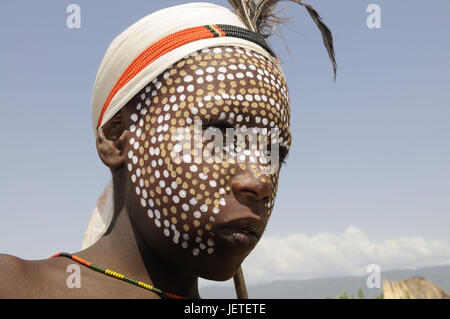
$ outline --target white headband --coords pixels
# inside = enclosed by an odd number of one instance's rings
[[[119,79],[136,58],[149,47],[165,37],[185,29],[207,25],[225,24],[248,29],[235,13],[224,7],[208,3],[197,2],[167,8],[148,15],[131,26],[121,33],[109,46],[101,64],[94,85],[92,97],[92,119],[94,130],[102,126],[109,120],[141,90],[150,82],[169,67],[185,56],[204,48],[225,45],[235,45],[251,49],[267,57],[278,65],[278,61],[263,48],[254,42],[235,37],[214,37],[190,42],[172,50],[163,55],[141,70],[116,92],[111,94]],[[109,96],[110,98],[106,111],[101,115]]]

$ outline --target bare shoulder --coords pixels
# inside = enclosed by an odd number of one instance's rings
[[[17,293],[17,283],[20,283],[26,275],[26,265],[25,260],[11,255],[4,254],[0,254],[0,298],[12,298],[16,297]]]
[[[76,298],[160,298],[156,294],[122,281],[100,274],[85,267],[81,267],[76,263],[69,259],[63,258],[56,258],[37,260],[26,260],[10,255],[0,254],[0,299],[11,298],[9,299],[21,298],[25,299],[38,298],[54,299],[67,298],[71,299]],[[75,277],[79,278],[77,286],[73,280]]]
[[[0,254],[0,298],[48,298],[60,289],[55,279],[64,277],[63,267],[60,266],[61,261],[54,261],[46,259],[38,260],[27,260],[14,256],[6,254]],[[52,277],[48,275],[49,270],[53,273]]]
[[[12,279],[12,278],[16,273],[20,273],[20,269],[24,266],[23,262],[24,260],[20,258],[11,255],[5,254],[0,254],[0,282],[4,282],[5,280]]]

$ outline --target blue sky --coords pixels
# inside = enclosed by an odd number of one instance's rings
[[[411,237],[422,241],[429,251],[413,260],[403,259],[386,266],[391,268],[450,262],[450,159],[450,36],[450,1],[438,0],[426,5],[421,1],[308,1],[319,10],[334,33],[339,75],[334,84],[330,65],[318,31],[305,10],[287,2],[281,3],[292,22],[283,31],[283,39],[275,37],[270,41],[282,60],[291,95],[291,124],[293,142],[287,165],[282,172],[275,208],[265,236],[271,239],[300,234],[314,244],[323,233],[329,238],[352,239],[367,236],[367,243],[388,250],[392,242],[406,244]],[[0,2],[0,35],[3,43],[0,52],[0,99],[1,103],[0,131],[3,137],[0,165],[0,199],[2,206],[0,229],[0,252],[32,259],[46,258],[56,252],[79,250],[84,232],[98,196],[109,179],[109,172],[97,157],[90,117],[91,91],[100,62],[110,42],[124,29],[142,17],[158,9],[186,2],[173,0],[159,1],[33,1],[8,0]],[[72,2],[81,6],[81,29],[68,29],[66,8]],[[366,8],[372,2],[381,6],[381,29],[368,29]],[[337,259],[327,259],[324,253],[320,258],[329,271],[307,274],[313,276],[345,274],[345,267],[336,267]],[[384,262],[392,250],[378,258]],[[293,272],[292,277],[307,276],[299,272]],[[209,1],[227,6],[226,1]],[[355,257],[355,264],[366,262]]]

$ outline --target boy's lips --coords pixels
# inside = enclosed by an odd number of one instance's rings
[[[260,238],[264,230],[264,224],[261,219],[249,218],[240,218],[222,224],[214,225],[213,231],[216,237],[222,238],[232,244],[236,247],[243,248],[249,248],[254,247]]]

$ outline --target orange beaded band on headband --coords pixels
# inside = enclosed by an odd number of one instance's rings
[[[133,60],[120,77],[111,91],[101,111],[97,125],[97,130],[100,126],[104,115],[111,101],[117,93],[121,89],[135,76],[145,68],[159,58],[169,52],[183,45],[199,40],[216,37],[223,37],[225,36],[241,38],[256,43],[265,49],[273,56],[275,55],[263,36],[255,32],[235,26],[218,24],[220,25],[210,25],[188,28],[169,35],[157,41],[142,52]]]

